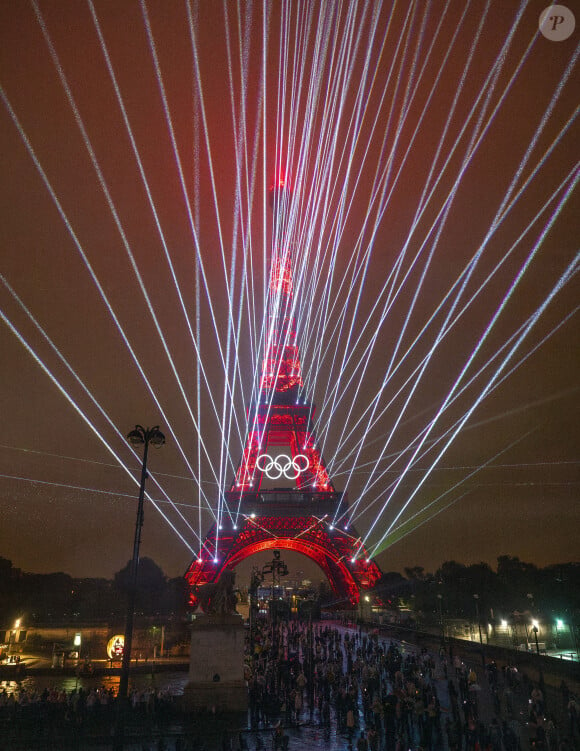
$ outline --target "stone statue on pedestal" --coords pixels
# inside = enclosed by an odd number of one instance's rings
[[[201,709],[227,711],[245,711],[247,707],[247,688],[244,676],[244,656],[245,632],[242,618],[236,611],[237,598],[234,589],[235,573],[226,569],[217,581],[200,586],[194,593],[204,614],[196,614],[191,625],[191,643],[189,681],[184,692],[184,702],[188,709]]]
[[[229,570],[225,570],[221,575],[218,581],[204,584],[197,589],[196,594],[199,599],[199,604],[204,612],[208,615],[231,615],[236,613],[237,598],[234,589],[235,573]]]

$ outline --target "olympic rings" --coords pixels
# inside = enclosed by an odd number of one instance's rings
[[[265,473],[268,479],[273,480],[277,480],[283,476],[289,480],[295,480],[304,472],[309,468],[309,460],[307,456],[303,454],[299,454],[292,458],[284,453],[272,458],[269,454],[260,454],[256,461],[256,466],[258,470]],[[304,466],[300,465],[304,462]]]

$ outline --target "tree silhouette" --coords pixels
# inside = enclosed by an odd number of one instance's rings
[[[167,578],[160,567],[151,558],[143,557],[139,562],[137,576],[137,587],[135,605],[136,612],[146,615],[154,615],[159,613],[161,602],[167,587]],[[128,561],[125,567],[114,575],[113,587],[123,596],[125,602],[132,584],[132,562]]]

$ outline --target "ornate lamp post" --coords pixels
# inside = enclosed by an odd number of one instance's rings
[[[134,541],[130,573],[128,604],[124,640],[122,667],[118,693],[119,714],[115,736],[114,751],[122,751],[123,747],[124,725],[124,716],[128,690],[133,630],[133,626],[139,562],[139,553],[144,514],[144,502],[145,484],[147,477],[147,461],[149,444],[160,448],[165,442],[165,437],[157,425],[150,429],[137,425],[126,437],[133,446],[143,445],[143,456]]]
[[[256,617],[259,609],[258,602],[258,589],[263,580],[264,577],[255,566],[252,573],[249,591],[249,613],[250,647],[250,654],[253,666],[255,639]]]

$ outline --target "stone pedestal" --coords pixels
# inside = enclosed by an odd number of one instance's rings
[[[189,680],[184,692],[184,702],[187,708],[194,709],[237,712],[246,710],[248,705],[246,684],[244,678],[244,647],[245,635],[242,617],[235,615],[205,615],[197,617],[193,622],[191,628],[191,642]]]

